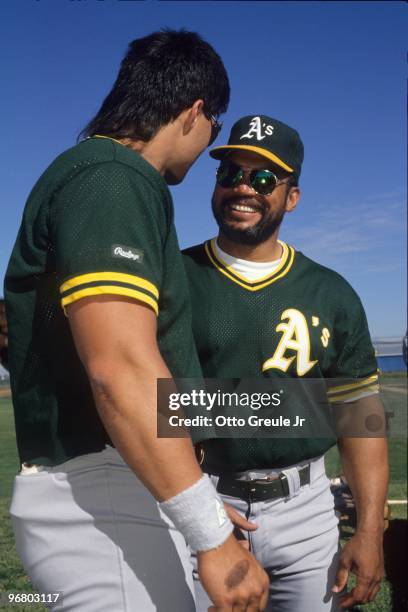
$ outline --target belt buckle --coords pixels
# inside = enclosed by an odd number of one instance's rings
[[[272,482],[276,480],[280,477],[280,473],[279,475],[275,475],[267,474],[267,475],[253,479],[251,480],[254,482]]]
[[[281,473],[275,476],[267,475],[265,477],[257,479],[255,480],[261,482],[265,482],[265,484],[269,484],[275,481],[280,480],[282,488],[283,496],[283,497],[287,497],[290,493],[289,489],[289,485],[287,477],[282,471]]]
[[[280,474],[276,476],[272,476],[268,475],[264,477],[254,479],[247,481],[243,481],[247,483],[246,484],[247,493],[249,502],[255,502],[258,500],[254,499],[254,494],[256,491],[256,487],[253,485],[259,484],[263,484],[267,485],[278,480],[281,482],[282,494],[277,497],[285,497],[289,496],[289,485],[287,477],[284,473],[280,473]]]
[[[248,498],[250,502],[256,502],[257,500],[253,495],[257,490],[255,485],[262,485],[266,486],[280,479],[280,475],[264,475],[266,476],[256,478],[246,481],[247,485],[247,490]]]

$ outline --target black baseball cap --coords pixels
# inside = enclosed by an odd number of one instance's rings
[[[299,177],[304,156],[304,149],[303,144],[297,131],[279,120],[263,115],[249,115],[240,119],[233,125],[227,145],[215,147],[210,152],[211,157],[221,160],[230,152],[235,149],[252,151],[270,160],[288,172]]]

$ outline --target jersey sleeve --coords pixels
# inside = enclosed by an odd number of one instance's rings
[[[62,188],[55,198],[53,209],[52,233],[61,302],[63,308],[84,297],[110,294],[128,297],[146,303],[157,315],[163,264],[163,244],[166,239],[167,225],[161,199],[150,183],[134,169],[113,161],[96,165],[83,171]]]
[[[360,299],[350,286],[346,286],[343,291],[341,303],[336,320],[335,327],[336,356],[329,370],[326,374],[328,391],[327,392],[330,403],[345,402],[351,402],[375,393],[379,393],[378,376],[378,371],[374,348],[371,341],[366,316]]]

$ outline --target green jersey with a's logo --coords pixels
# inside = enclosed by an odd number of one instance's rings
[[[328,395],[329,402],[350,401],[363,395],[378,391],[377,366],[362,305],[354,290],[340,275],[314,262],[281,241],[283,255],[279,265],[272,273],[251,282],[222,260],[212,240],[204,244],[187,249],[183,253],[190,285],[193,313],[193,330],[203,374],[207,378],[229,379],[262,377],[331,379]],[[288,466],[322,454],[336,442],[333,438],[296,438],[242,439],[230,438],[205,440],[205,468],[212,471],[257,469]],[[338,385],[332,380],[338,379]]]
[[[95,136],[61,154],[45,172],[34,187],[26,205],[21,226],[8,267],[5,284],[10,341],[10,368],[18,447],[22,461],[54,465],[74,456],[102,450],[109,439],[98,416],[86,374],[76,352],[64,308],[84,297],[105,295],[122,296],[140,301],[157,313],[159,350],[174,377],[200,377],[200,369],[193,342],[187,281],[173,222],[173,207],[170,193],[162,176],[137,153],[110,139]]]

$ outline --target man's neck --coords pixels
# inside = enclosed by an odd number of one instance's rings
[[[158,146],[154,139],[146,142],[129,139],[120,139],[120,143],[137,152],[152,166],[162,175],[164,175],[166,167],[166,151],[162,147]]]
[[[121,143],[137,152],[164,177],[174,154],[175,143],[177,143],[178,129],[178,125],[175,121],[160,128],[156,134],[148,141],[144,141],[124,138],[120,140]]]
[[[278,231],[266,241],[257,245],[247,245],[234,242],[221,233],[217,236],[217,242],[220,248],[231,256],[248,261],[261,262],[270,262],[281,258],[282,254],[282,247],[278,241]]]

